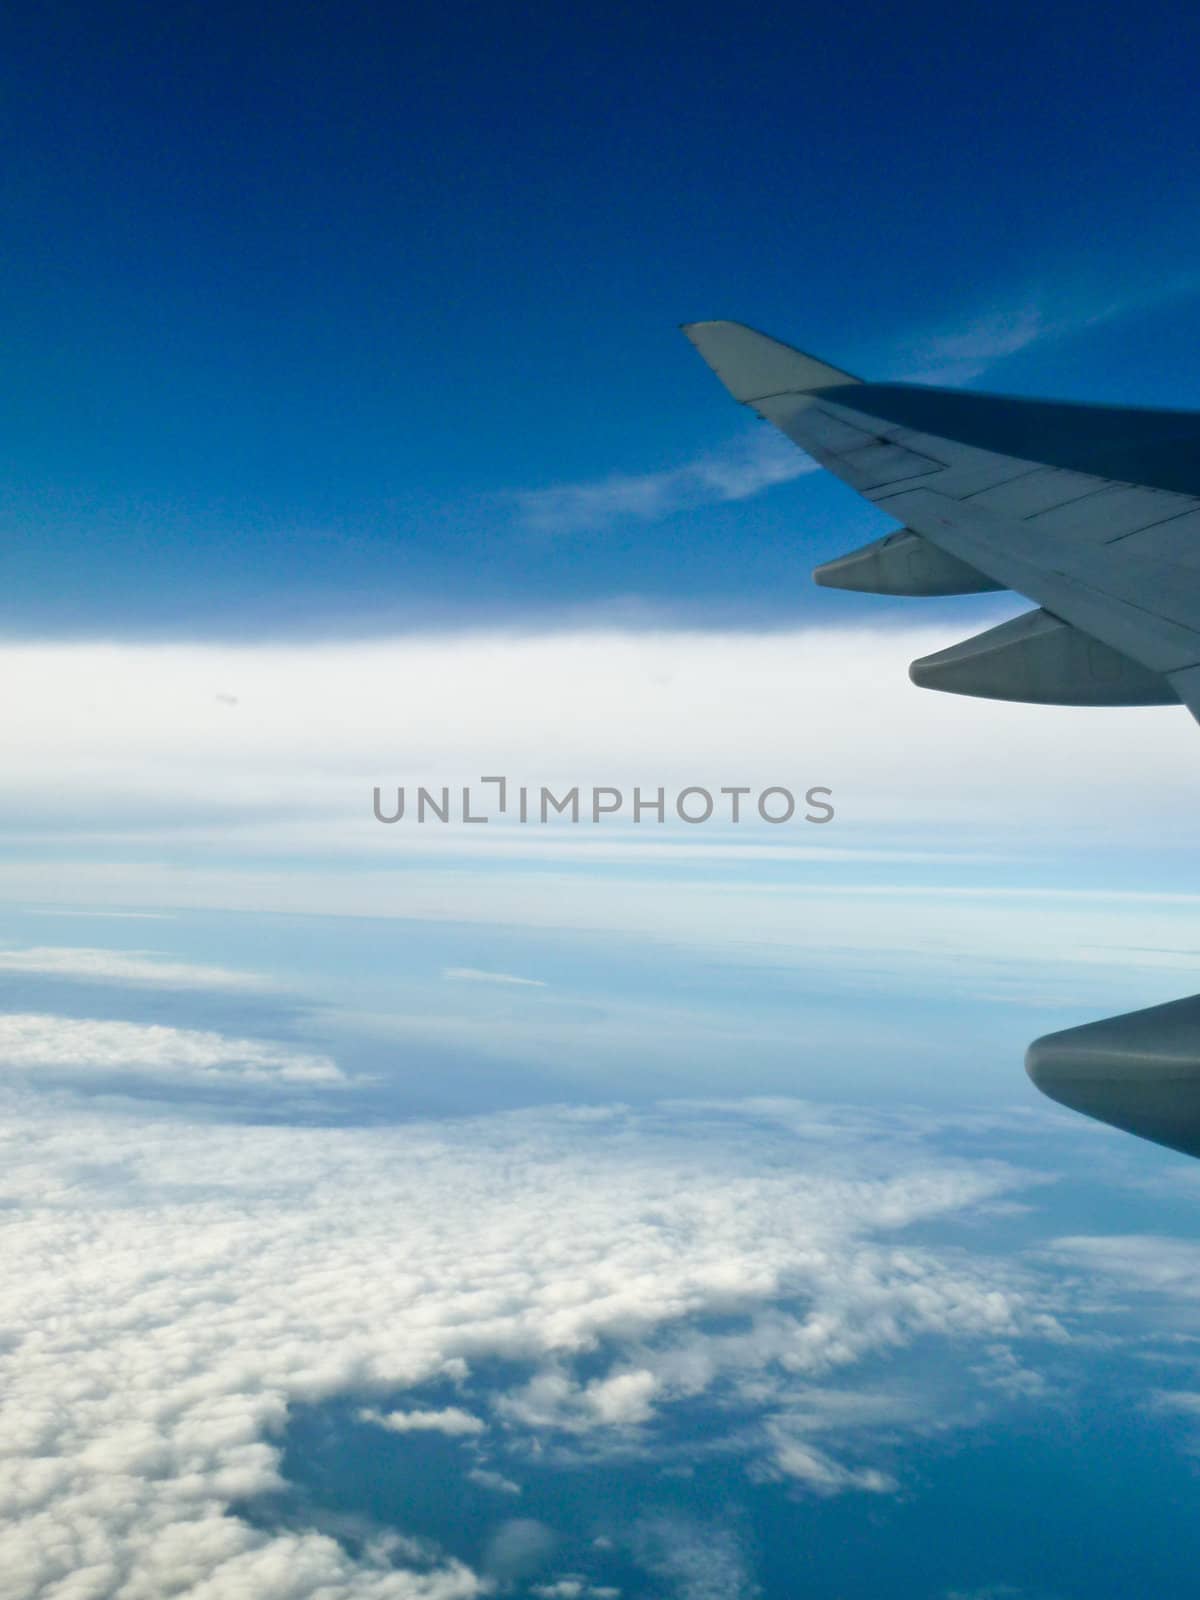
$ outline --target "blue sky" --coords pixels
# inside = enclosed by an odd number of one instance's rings
[[[1094,400],[1200,407],[1193,19],[1163,8],[753,10],[109,7],[14,16],[1,24],[6,144],[0,742],[0,1111],[5,1413],[0,1430],[0,1600],[484,1600],[878,1600],[1120,1600],[1193,1582],[1200,1327],[1193,1165],[1052,1108],[1020,1070],[1034,1035],[1195,989],[1197,729],[1182,708],[1094,712],[965,701],[912,688],[906,663],[1018,609],[1013,597],[891,603],[814,588],[810,568],[890,524],[733,404],[677,331],[689,318],[738,317],[865,375]],[[417,822],[416,787],[483,796],[488,773],[538,792],[620,788],[621,812],[601,822]],[[828,789],[833,821],[681,821],[677,793]],[[663,823],[631,819],[633,787],[668,796]],[[374,820],[373,788],[409,795],[402,823]]]
[[[10,20],[6,27],[7,94],[5,479],[9,558],[3,618],[7,630],[219,633],[242,637],[642,605],[657,614],[779,621],[810,605],[808,567],[878,521],[835,484],[797,481],[756,501],[685,505],[682,515],[613,519],[556,533],[522,515],[522,491],[676,470],[754,435],[675,331],[688,318],[731,314],[874,375],[949,372],[1024,391],[1194,404],[1196,177],[1190,166],[1193,21],[1168,8],[998,6],[968,21],[941,7],[918,8],[898,31],[886,6],[811,21],[773,8],[729,19],[675,8],[535,8],[526,14],[193,8],[159,18],[142,6]]]

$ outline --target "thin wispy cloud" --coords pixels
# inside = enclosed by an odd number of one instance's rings
[[[171,914],[159,911],[80,909],[66,907],[36,906],[24,908],[27,915],[46,916],[58,918],[74,918],[116,920],[172,920]]]
[[[464,967],[443,968],[442,978],[449,981],[460,981],[507,986],[534,987],[542,988],[547,987],[545,980],[533,979],[511,974]]]
[[[1063,290],[1054,286],[1031,286],[1028,293],[1018,300],[986,309],[956,324],[923,331],[897,342],[886,368],[904,381],[955,387],[970,384],[995,366],[1041,342],[1073,337],[1122,317],[1136,314],[1196,292],[1196,275],[1190,272],[1114,289],[1112,285],[1086,284],[1074,277]]]
[[[263,990],[272,986],[257,974],[191,963],[168,960],[151,951],[117,951],[93,947],[37,946],[31,948],[0,950],[0,974],[15,973],[80,982],[110,984],[115,983],[172,989]]]
[[[920,338],[900,347],[906,381],[953,386],[965,384],[980,376],[996,363],[1030,347],[1039,340],[1063,329],[1055,324],[1040,304],[1029,303],[988,311],[964,325]]]
[[[758,429],[738,436],[723,447],[674,468],[643,474],[614,473],[600,479],[518,492],[515,497],[519,519],[529,531],[546,534],[566,534],[605,529],[625,521],[653,522],[709,504],[742,500],[816,470],[817,465],[774,430]]]

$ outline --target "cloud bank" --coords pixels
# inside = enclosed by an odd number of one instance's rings
[[[1183,708],[1091,709],[1022,706],[921,692],[907,681],[907,662],[986,624],[996,607],[948,622],[929,609],[899,627],[798,628],[788,633],[579,631],[418,637],[312,646],[17,644],[0,645],[0,671],[33,687],[0,708],[0,728],[10,764],[0,838],[29,852],[69,836],[93,855],[129,841],[221,844],[258,853],[594,850],[672,843],[695,851],[750,843],[773,849],[943,849],[949,824],[966,848],[1021,828],[1023,836],[1107,840],[1138,823],[1182,836],[1200,766],[1200,743]],[[372,817],[372,786],[475,784],[477,803],[490,795],[479,780],[491,772],[560,794],[572,784],[665,787],[787,784],[800,796],[813,784],[832,787],[838,818],[828,827],[768,825],[752,809],[741,828],[690,827],[669,812],[663,826],[628,827],[631,799],[611,827],[519,826],[513,814],[480,827],[406,821],[386,828]],[[239,682],[240,706],[214,711],[209,690],[219,677]]]

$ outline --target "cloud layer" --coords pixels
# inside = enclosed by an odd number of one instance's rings
[[[971,629],[962,622],[898,630],[802,629],[785,634],[578,632],[397,639],[306,647],[11,645],[0,647],[0,673],[33,686],[0,708],[0,729],[12,771],[0,817],[0,898],[19,903],[318,913],[641,939],[718,953],[723,962],[825,969],[864,963],[906,985],[944,986],[948,962],[971,996],[1103,1011],[1117,972],[1129,1007],[1186,993],[1194,963],[1196,898],[1172,863],[1193,847],[1200,736],[1182,708],[1098,711],[1006,705],[921,693],[906,680],[906,661]],[[377,822],[370,811],[373,785],[468,785],[497,772],[515,784],[644,786],[829,785],[838,809],[833,823],[694,827],[677,820],[523,827],[511,813],[483,826]],[[40,946],[0,952],[0,975],[121,982],[148,988],[263,986],[217,966],[169,961],[145,949],[113,953]],[[490,992],[552,1000],[563,988],[517,949],[484,961],[465,946],[444,965],[464,1025]],[[504,1018],[479,1034],[486,1050],[578,1049],[578,1032],[509,1038]],[[448,1004],[409,997],[408,1007],[447,1029]],[[1143,874],[1130,842],[1152,839],[1156,863]],[[213,698],[218,683],[237,685],[236,707]],[[1138,889],[1101,892],[1117,871]]]
[[[960,849],[1013,834],[1105,841],[1138,823],[1182,834],[1200,764],[1193,723],[1181,708],[1101,710],[1021,706],[919,692],[907,680],[907,662],[983,625],[986,616],[940,623],[928,610],[901,628],[804,628],[782,634],[592,631],[398,638],[359,644],[270,647],[41,644],[0,646],[0,671],[34,687],[0,707],[0,729],[11,766],[0,836],[30,851],[69,837],[90,854],[110,853],[124,841],[201,843],[269,855],[303,852],[522,852],[745,845],[794,850],[945,848],[946,826],[954,824]],[[388,829],[371,816],[372,786],[450,785],[474,784],[477,810],[496,796],[479,782],[484,774],[506,774],[512,787],[622,785],[627,803],[611,826],[519,826],[513,810],[482,827],[406,821]],[[635,783],[651,794],[656,786],[788,785],[799,796],[812,784],[832,787],[838,816],[829,826],[768,826],[752,809],[741,828],[689,827],[669,810],[663,825],[628,827]],[[218,705],[211,690],[218,680],[238,683],[239,705]]]
[[[6,1410],[0,1436],[0,1595],[145,1599],[181,1589],[204,1600],[473,1596],[485,1580],[399,1531],[352,1551],[323,1532],[255,1527],[228,1509],[279,1488],[277,1441],[290,1404],[357,1394],[388,1428],[449,1433],[469,1453],[485,1435],[472,1408],[395,1404],[406,1391],[434,1379],[461,1384],[480,1360],[522,1361],[536,1372],[495,1405],[495,1426],[516,1438],[628,1440],[662,1408],[734,1383],[763,1416],[762,1466],[814,1492],[886,1491],[889,1478],[840,1434],[820,1384],[919,1338],[997,1343],[1061,1338],[1039,1285],[1014,1267],[901,1241],[902,1229],[921,1220],[950,1219],[1011,1192],[1024,1180],[1007,1168],[951,1160],[875,1130],[868,1158],[830,1140],[829,1116],[784,1124],[730,1108],[634,1118],[624,1111],[522,1114],[449,1125],[355,1131],[201,1127],[42,1111],[10,1097],[4,1139]],[[746,1320],[742,1334],[701,1335],[695,1320],[736,1311]],[[575,1362],[604,1343],[608,1371],[584,1378]]]

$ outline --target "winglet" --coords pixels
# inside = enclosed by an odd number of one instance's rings
[[[777,394],[796,393],[861,382],[859,379],[738,322],[719,320],[682,324],[682,331],[738,402],[751,403]]]

